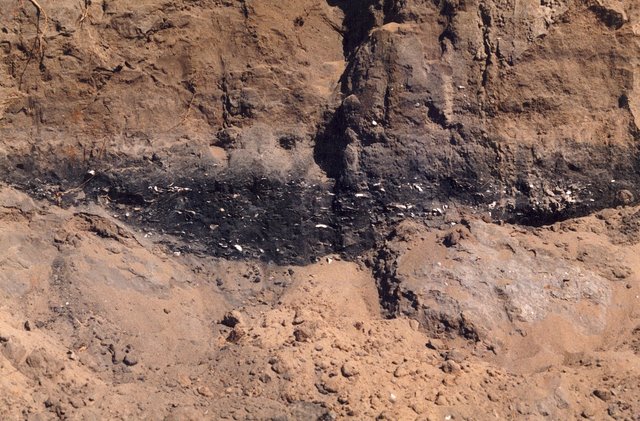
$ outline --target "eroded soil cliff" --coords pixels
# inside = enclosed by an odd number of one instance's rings
[[[608,0],[280,0],[100,1],[0,0],[0,294],[0,415],[4,419],[426,419],[638,419],[640,412],[638,209],[640,113],[640,2]]]

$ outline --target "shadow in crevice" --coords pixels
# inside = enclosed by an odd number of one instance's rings
[[[350,94],[347,81],[349,73],[356,61],[356,54],[360,46],[366,42],[372,29],[382,22],[387,9],[386,3],[382,0],[327,0],[327,4],[332,7],[339,7],[345,16],[342,24],[343,42],[343,53],[347,66],[338,83],[341,88],[342,94],[346,96]],[[325,115],[324,121],[319,127],[316,137],[314,152],[314,158],[316,162],[328,176],[336,181],[336,187],[343,184],[345,175],[345,149],[349,141],[345,135],[345,131],[349,126],[346,120],[343,105]]]
[[[343,115],[341,106],[332,113],[328,113],[324,123],[317,132],[316,137],[314,151],[314,160],[327,175],[331,179],[336,180],[336,184],[341,184],[341,180],[345,173],[344,151],[347,145],[347,140],[345,133],[347,125]]]
[[[382,11],[383,7],[380,0],[327,0],[328,4],[333,7],[338,7],[344,12],[343,31],[343,50],[345,58],[348,60],[357,49],[368,37],[369,32],[376,26],[376,11]]]

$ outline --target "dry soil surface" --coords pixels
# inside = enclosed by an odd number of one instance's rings
[[[640,59],[640,3],[636,0],[0,0],[0,420],[331,420],[342,419],[417,420],[640,420]]]
[[[242,262],[174,253],[141,231],[131,229],[97,207],[62,209],[30,198],[8,187],[0,192],[2,261],[0,321],[0,409],[3,419],[329,419],[576,419],[637,419],[640,409],[640,292],[637,232],[638,208],[605,211],[593,216],[536,229],[490,224],[472,217],[444,230],[404,223],[382,251],[354,263],[333,255],[307,266],[279,266],[252,260]]]

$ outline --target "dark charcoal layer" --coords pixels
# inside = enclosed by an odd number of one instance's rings
[[[150,233],[174,235],[182,240],[177,247],[183,250],[230,258],[252,257],[281,264],[291,263],[304,264],[330,253],[342,253],[352,258],[374,247],[396,222],[405,218],[429,219],[439,214],[441,204],[459,203],[478,207],[478,211],[487,212],[492,202],[500,198],[485,192],[468,177],[461,180],[447,179],[426,179],[424,173],[376,182],[368,180],[355,186],[351,184],[313,184],[303,179],[286,182],[228,174],[210,175],[195,163],[179,163],[180,170],[173,168],[169,171],[153,159],[128,162],[110,158],[111,169],[88,174],[89,166],[61,162],[54,168],[48,166],[46,170],[32,157],[20,157],[4,164],[6,180],[37,197],[47,199],[64,206],[77,202],[80,189],[84,192],[85,200],[107,202],[113,212],[123,220]],[[531,225],[540,225],[587,214],[601,208],[615,206],[620,202],[615,193],[638,174],[616,172],[624,182],[611,183],[609,178],[594,181],[584,199],[555,211],[548,207],[533,207],[529,191],[517,192],[510,209],[494,209],[492,214],[495,219]]]

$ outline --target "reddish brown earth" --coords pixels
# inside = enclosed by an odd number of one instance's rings
[[[320,420],[349,419],[428,420],[545,419],[640,420],[640,165],[640,4],[635,0],[327,0],[236,0],[144,1],[0,0],[0,419]]]

